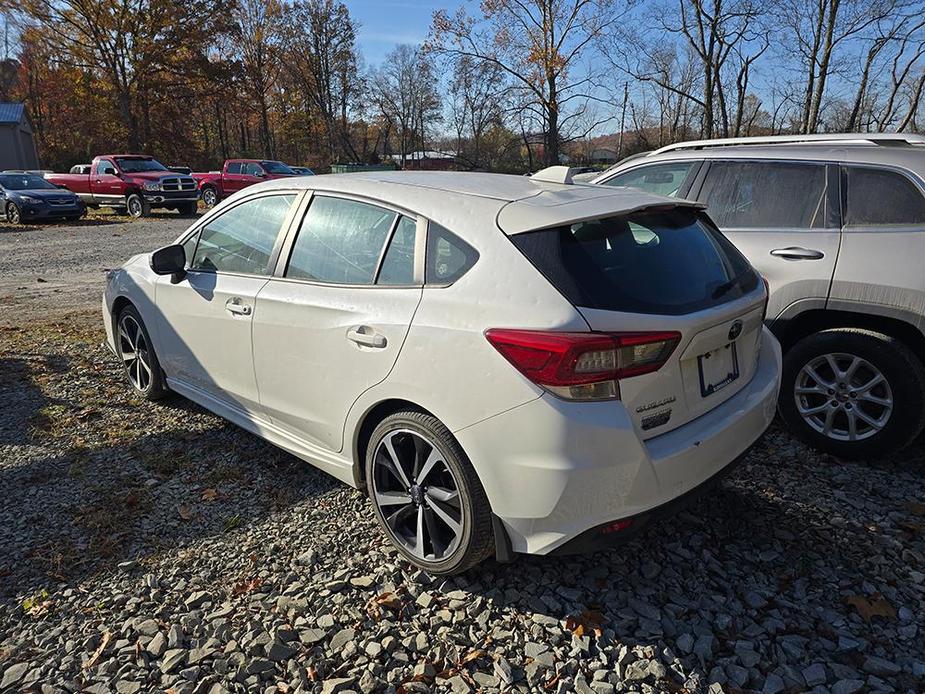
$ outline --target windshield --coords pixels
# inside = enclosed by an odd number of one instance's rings
[[[0,186],[8,190],[20,191],[23,190],[35,190],[56,189],[56,187],[40,176],[28,174],[5,174],[0,176]]]
[[[758,276],[739,252],[697,211],[681,208],[667,211],[645,211],[514,235],[511,240],[527,257],[574,305],[591,308],[653,314],[676,315],[697,311],[741,297],[758,286]]]
[[[294,175],[294,171],[286,165],[280,162],[272,161],[262,161],[261,164],[265,171],[271,174],[283,174]]]
[[[166,167],[157,161],[152,159],[116,158],[116,162],[124,173],[133,173],[153,171],[167,171]]]

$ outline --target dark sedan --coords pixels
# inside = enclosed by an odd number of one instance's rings
[[[85,214],[86,207],[79,197],[69,191],[61,189],[47,181],[40,175],[28,173],[5,173],[0,174],[0,208],[6,221],[12,224],[24,222],[63,218],[75,221]]]

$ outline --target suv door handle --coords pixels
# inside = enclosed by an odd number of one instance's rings
[[[800,247],[786,247],[788,248],[775,249],[770,251],[771,256],[779,257],[790,260],[818,260],[824,258],[825,254],[821,251],[813,249],[808,249]]]
[[[240,299],[235,297],[228,300],[225,304],[226,310],[233,314],[244,315],[251,315],[251,306],[242,303]]]
[[[367,326],[358,326],[347,331],[347,339],[356,343],[356,344],[373,348],[383,348],[387,346],[387,340],[385,336],[376,332]]]

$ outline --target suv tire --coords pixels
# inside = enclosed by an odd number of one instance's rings
[[[784,356],[779,412],[791,431],[810,446],[844,459],[879,457],[896,451],[910,444],[925,427],[925,368],[913,352],[899,340],[877,332],[861,329],[839,328],[818,332],[799,341]],[[855,438],[851,440],[852,418]]]
[[[431,574],[444,575],[462,573],[492,555],[494,548],[490,505],[479,478],[461,447],[445,425],[433,416],[419,411],[410,410],[396,413],[385,418],[373,431],[366,453],[365,469],[368,492],[380,524],[391,542],[408,561]],[[401,471],[391,469],[393,453],[397,458]]]
[[[188,202],[178,205],[177,210],[180,215],[186,217],[191,217],[197,214],[198,202]]]
[[[134,218],[146,217],[150,215],[151,209],[150,205],[139,193],[132,193],[126,197],[126,210],[128,215]]]

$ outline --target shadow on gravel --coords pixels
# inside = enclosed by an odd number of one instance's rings
[[[116,570],[121,562],[137,561],[258,522],[270,514],[338,488],[340,483],[230,424],[195,433],[181,428],[138,437],[111,446],[85,447],[78,443],[63,454],[0,467],[0,490],[18,490],[5,496],[0,512],[0,598],[36,592],[48,584],[49,578],[74,585],[99,572]],[[199,407],[176,399],[178,417],[201,414]]]
[[[34,375],[37,370],[48,374],[63,374],[69,370],[69,359],[63,355],[24,354],[14,357],[0,357],[0,420],[0,444],[28,444],[31,440],[33,427],[40,426],[47,417],[46,410],[57,405],[55,401],[45,396],[36,381]],[[0,485],[0,490],[6,489]]]

